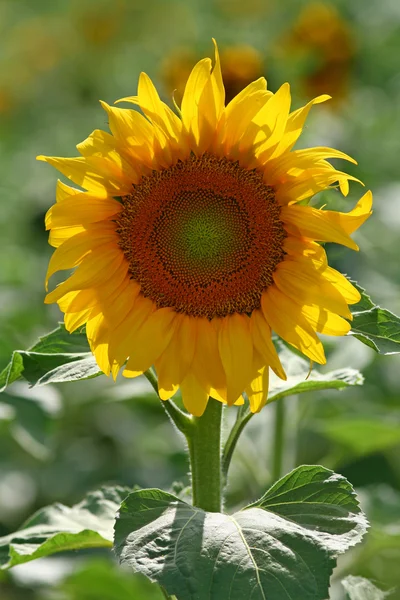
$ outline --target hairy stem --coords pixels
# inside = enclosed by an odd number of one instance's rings
[[[240,436],[245,426],[249,422],[253,415],[248,408],[243,405],[238,410],[236,421],[231,430],[223,449],[222,460],[222,471],[225,481],[227,478],[228,472],[232,457]]]
[[[272,477],[273,481],[277,481],[282,475],[284,450],[285,416],[285,406],[283,398],[275,403],[275,418],[274,423],[273,446],[272,469]]]
[[[222,506],[221,448],[222,403],[210,398],[204,414],[200,417],[193,417],[193,426],[187,435],[191,467],[193,505],[211,512],[221,512]]]

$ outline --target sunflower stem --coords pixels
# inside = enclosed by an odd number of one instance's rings
[[[179,431],[181,431],[186,437],[189,433],[193,427],[193,418],[185,413],[175,405],[175,403],[170,400],[165,401],[160,399],[164,409]],[[158,383],[157,378],[153,370],[151,368],[144,372],[145,376],[150,383],[158,396]]]
[[[274,482],[281,478],[282,474],[283,466],[284,440],[285,434],[285,406],[283,398],[275,403],[275,414],[274,425],[273,446],[272,469],[272,479]]]
[[[233,454],[240,436],[245,426],[249,422],[253,415],[248,408],[243,405],[239,407],[236,420],[231,430],[223,449],[222,458],[222,471],[225,482],[227,479],[228,472]]]
[[[193,426],[187,437],[191,468],[193,505],[206,511],[215,512],[220,512],[222,508],[222,484],[221,461],[221,441],[222,403],[210,398],[204,414],[200,417],[193,417]]]

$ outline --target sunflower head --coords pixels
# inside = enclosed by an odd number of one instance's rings
[[[337,187],[346,196],[352,176],[334,168],[327,159],[353,160],[342,152],[324,147],[293,150],[312,106],[330,98],[323,95],[291,113],[289,84],[285,84],[274,94],[267,90],[265,78],[256,79],[225,105],[225,93],[217,47],[214,65],[208,57],[195,64],[186,83],[178,115],[162,101],[148,76],[141,73],[137,95],[121,99],[142,110],[113,107],[103,102],[111,133],[96,130],[78,146],[80,158],[38,157],[53,165],[80,188],[58,182],[56,203],[45,216],[51,244],[56,248],[49,265],[47,279],[58,270],[74,268],[72,275],[47,295],[46,302],[58,302],[69,332],[85,324],[90,346],[101,369],[107,374],[135,377],[154,365],[158,375],[160,398],[169,399],[180,389],[185,407],[194,415],[202,415],[210,396],[230,405],[243,403],[242,393],[246,391],[252,411],[258,411],[266,401],[270,368],[281,378],[286,378],[271,338],[272,331],[316,362],[325,363],[324,350],[317,334],[344,335],[350,330],[351,315],[348,305],[359,301],[359,293],[344,276],[329,266],[322,242],[334,242],[358,250],[350,236],[371,214],[372,195],[368,191],[347,214],[311,207],[306,202],[321,190]]]

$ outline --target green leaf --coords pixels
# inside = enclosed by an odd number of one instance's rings
[[[355,288],[360,292],[361,298],[359,302],[351,307],[354,312],[359,312],[368,310],[375,307],[375,305],[371,298],[367,293],[366,290],[355,281],[351,279],[349,280]]]
[[[77,354],[59,354],[51,355],[28,352],[21,352],[25,369],[23,375],[32,385],[42,385],[50,383],[73,381],[91,378],[102,374],[92,354],[91,353]]]
[[[31,394],[27,395],[21,388],[18,394],[18,390],[14,390],[10,393],[6,392],[1,396],[4,403],[12,412],[12,417],[9,424],[9,430],[12,436],[23,449],[39,460],[47,460],[51,455],[50,445],[51,443],[51,435],[53,431],[54,419],[60,408],[57,401],[52,401],[48,397],[46,401],[44,393],[40,398],[36,398]]]
[[[155,489],[138,491],[129,495],[122,504],[115,526],[115,549],[121,563],[159,583],[171,594],[182,600],[240,600],[247,598],[254,600],[325,600],[328,596],[329,580],[337,555],[360,541],[366,529],[366,520],[360,509],[351,486],[344,478],[323,467],[302,466],[298,468],[274,485],[261,500],[231,516],[219,513],[209,513],[189,505],[172,495]]]
[[[55,504],[40,510],[28,520],[20,530],[5,537],[0,538],[0,568],[5,569],[41,557],[68,550],[76,550],[85,548],[112,547],[112,530],[116,513],[121,502],[130,490],[122,487],[105,487],[97,491],[89,493],[83,501],[71,508],[60,504]]]
[[[39,338],[39,340],[30,350],[35,352],[51,354],[62,353],[62,354],[85,353],[90,351],[84,327],[71,333],[66,330],[63,323],[59,323],[59,325],[56,329],[42,337]]]
[[[362,374],[357,370],[350,368],[339,369],[326,373],[321,373],[314,368],[310,371],[310,363],[294,353],[281,342],[277,342],[280,358],[288,379],[284,381],[271,374],[268,402],[276,401],[286,396],[296,394],[318,390],[335,389],[339,390],[351,386],[358,385],[362,385],[364,381]]]
[[[377,352],[383,354],[393,354],[400,353],[400,317],[388,310],[375,305],[362,287],[352,281],[361,294],[361,301],[357,304],[351,307],[353,318],[349,335],[352,335],[365,344]]]
[[[348,596],[349,600],[383,600],[392,594],[390,592],[385,592],[379,589],[368,580],[362,577],[356,577],[350,575],[341,582]]]
[[[64,325],[60,324],[58,328],[42,338],[28,351],[16,350],[13,354],[9,364],[0,375],[0,391],[4,391],[6,387],[21,377],[25,379],[32,385],[43,385],[51,383],[74,381],[96,377],[102,374],[98,367],[89,347],[85,333],[81,331],[76,331],[71,334],[66,331]]]
[[[261,499],[249,506],[270,510],[279,515],[294,521],[311,530],[322,531],[332,534],[332,539],[326,537],[325,546],[339,553],[358,542],[365,531],[366,522],[351,485],[345,478],[321,466],[309,466],[305,465],[294,470],[274,484]]]
[[[20,378],[23,372],[24,368],[22,356],[17,352],[13,352],[13,354],[10,362],[3,370],[0,374],[0,393],[9,385]]]

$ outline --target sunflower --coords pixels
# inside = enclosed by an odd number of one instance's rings
[[[286,378],[271,337],[272,331],[317,363],[325,363],[324,349],[317,333],[340,336],[349,332],[351,316],[348,305],[360,301],[359,293],[344,276],[329,266],[324,249],[318,242],[334,242],[358,250],[350,235],[370,216],[372,197],[368,191],[350,212],[344,213],[310,207],[304,202],[320,191],[337,185],[345,196],[354,177],[335,169],[326,158],[353,160],[338,150],[322,147],[293,151],[311,107],[330,98],[323,95],[290,113],[290,87],[286,83],[274,94],[267,90],[264,77],[250,84],[226,106],[217,46],[214,67],[209,57],[197,62],[188,79],[178,116],[162,101],[147,74],[140,74],[137,96],[121,99],[139,107],[143,113],[102,104],[108,116],[111,134],[96,129],[78,148],[81,158],[37,157],[51,164],[85,191],[58,182],[56,203],[46,214],[46,227],[51,230],[49,241],[56,249],[49,263],[47,281],[56,271],[76,268],[71,276],[46,295],[46,303],[56,302],[65,314],[65,326],[71,332],[85,324],[89,344],[103,373],[116,377],[121,368],[125,377],[136,377],[154,365],[157,372],[160,398],[167,400],[180,389],[185,407],[192,415],[201,416],[210,396],[229,405],[243,402],[242,394],[245,390],[254,413],[267,401],[269,367],[281,378]]]

